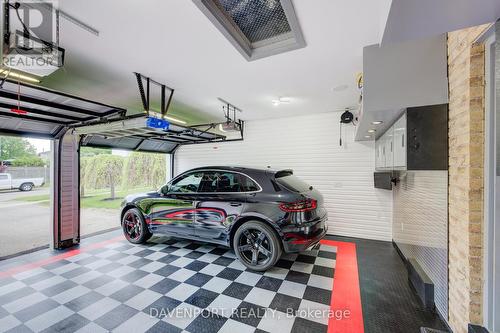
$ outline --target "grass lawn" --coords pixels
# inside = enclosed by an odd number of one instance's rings
[[[110,194],[109,190],[105,192],[101,191],[88,192],[86,196],[81,199],[81,208],[99,208],[118,209],[124,197],[130,194],[145,192],[152,190],[149,188],[135,188],[137,189],[116,190],[116,199],[113,200],[109,200]],[[49,204],[49,194],[43,195],[37,195],[22,197],[17,198],[12,200],[28,202],[42,202],[42,204],[47,205]]]

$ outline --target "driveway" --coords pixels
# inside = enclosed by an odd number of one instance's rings
[[[28,202],[12,200],[20,196],[47,194],[48,190],[41,189],[33,192],[0,192],[0,225],[2,232],[0,232],[0,257],[1,257],[49,244],[49,237],[51,228],[50,223],[50,207],[46,201],[40,202]],[[89,208],[81,210],[81,237],[99,231],[115,228],[119,226],[119,211],[111,209],[102,209]]]

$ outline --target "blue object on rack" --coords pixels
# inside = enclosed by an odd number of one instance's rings
[[[148,117],[146,123],[147,127],[158,129],[162,129],[163,130],[168,131],[170,123],[167,121],[163,119],[152,117]]]

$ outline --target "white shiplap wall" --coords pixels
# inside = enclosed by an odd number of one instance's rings
[[[343,146],[339,147],[339,125],[340,113],[324,113],[297,117],[248,121],[245,125],[245,141],[184,146],[177,151],[175,158],[175,173],[178,174],[194,167],[213,165],[234,165],[264,168],[270,165],[273,169],[292,168],[295,174],[311,184],[323,194],[329,215],[329,233],[337,235],[382,240],[392,240],[392,192],[384,190],[375,189],[373,185],[374,159],[374,142],[354,142],[354,125],[343,125]]]

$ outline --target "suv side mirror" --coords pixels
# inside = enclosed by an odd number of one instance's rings
[[[165,196],[168,194],[170,188],[169,184],[167,184],[162,187],[161,188],[159,192],[160,192],[160,195]]]

